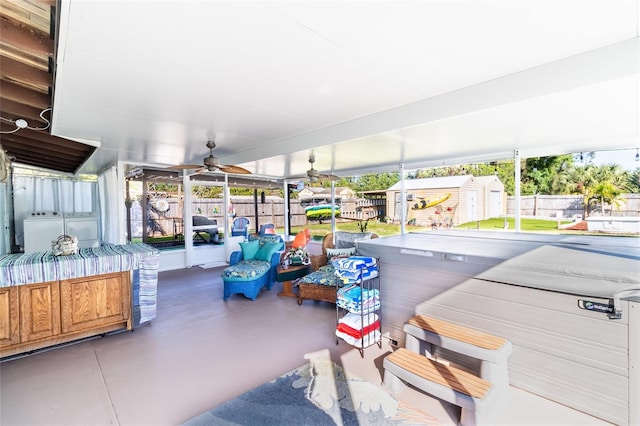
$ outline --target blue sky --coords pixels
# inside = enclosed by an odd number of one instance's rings
[[[614,163],[620,165],[623,169],[634,170],[640,166],[640,161],[635,161],[636,149],[631,150],[603,151],[597,151],[595,154],[594,163],[598,165]]]

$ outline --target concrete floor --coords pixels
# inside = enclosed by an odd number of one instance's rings
[[[0,425],[170,425],[177,424],[305,363],[305,354],[328,348],[333,360],[355,374],[379,386],[382,379],[382,358],[393,349],[385,339],[381,349],[376,346],[366,349],[364,358],[344,342],[335,345],[335,306],[324,302],[305,301],[300,307],[294,298],[276,296],[283,284],[262,293],[255,302],[236,294],[224,303],[222,299],[221,268],[193,268],[160,273],[158,289],[158,315],[151,323],[132,332],[122,332],[0,363]],[[496,424],[521,425],[567,425],[606,424],[597,419],[512,387],[505,410],[497,414]],[[398,398],[440,419],[444,425],[457,425],[459,409],[408,388]]]

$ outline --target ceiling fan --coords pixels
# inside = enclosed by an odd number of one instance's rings
[[[315,159],[316,158],[312,150],[309,156],[310,169],[306,171],[306,175],[309,180],[309,182],[313,183],[321,181],[334,181],[339,179],[339,177],[334,175],[328,174],[323,174],[314,168]]]
[[[195,171],[196,174],[200,173],[220,171],[225,173],[236,174],[251,174],[250,171],[242,167],[234,165],[226,165],[220,164],[220,160],[213,155],[213,150],[216,146],[215,141],[209,140],[206,145],[210,151],[209,156],[205,157],[203,162],[204,166],[200,165],[181,165],[168,167],[168,169],[176,170],[189,169],[199,169]]]

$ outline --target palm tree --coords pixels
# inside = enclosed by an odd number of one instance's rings
[[[593,189],[594,196],[599,200],[601,207],[601,212],[604,216],[604,208],[606,202],[611,206],[610,215],[612,215],[614,206],[617,211],[626,201],[622,194],[628,191],[627,183],[629,178],[628,173],[615,164],[600,166],[595,173],[596,182]]]
[[[567,186],[568,192],[581,195],[583,199],[583,218],[587,217],[589,213],[589,206],[594,194],[594,186],[596,182],[596,167],[590,164],[585,165],[587,166],[574,168],[570,173],[569,178],[564,182]]]
[[[605,211],[605,202],[613,207],[610,209],[610,216],[612,214],[614,206],[617,211],[623,205],[626,200],[622,196],[622,191],[610,181],[606,181],[600,182],[594,187],[594,196],[598,198],[600,202],[601,214],[604,215]]]

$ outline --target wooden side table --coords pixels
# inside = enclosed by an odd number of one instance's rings
[[[291,265],[284,269],[280,263],[277,267],[277,275],[276,280],[283,283],[283,291],[277,295],[280,296],[297,297],[297,294],[293,293],[292,284],[293,280],[303,277],[311,272],[311,265],[297,265],[295,266]]]

